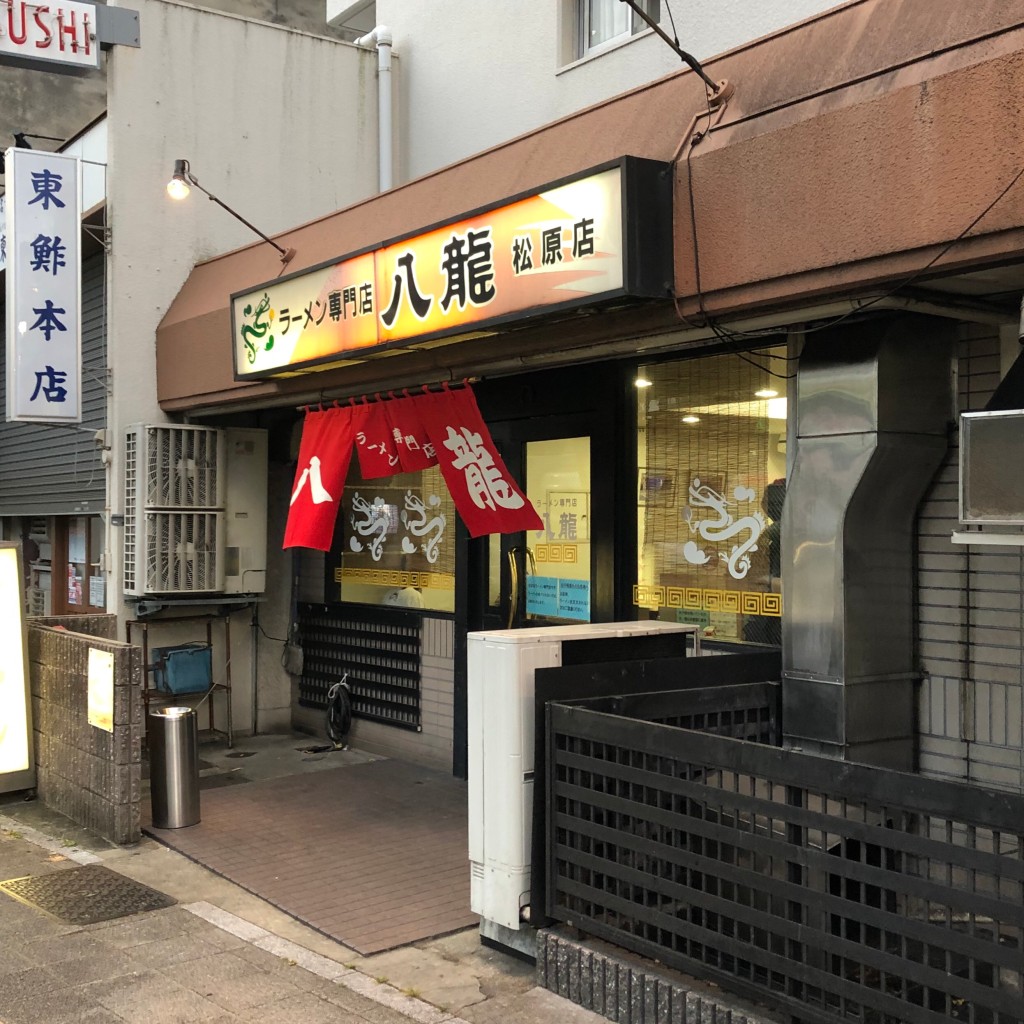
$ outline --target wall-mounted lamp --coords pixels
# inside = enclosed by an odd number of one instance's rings
[[[182,200],[188,196],[193,185],[213,201],[258,235],[281,254],[281,262],[287,265],[295,255],[295,248],[285,249],[253,225],[225,203],[202,186],[191,172],[188,160],[179,159],[175,161],[173,174],[166,187],[168,195],[175,200]]]

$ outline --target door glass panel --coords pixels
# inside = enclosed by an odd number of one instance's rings
[[[89,518],[89,573],[87,603],[93,607],[103,607],[105,603],[105,579],[101,570],[100,558],[103,550],[103,541],[104,527],[102,519],[97,516]]]
[[[591,614],[590,586],[591,580],[590,437],[527,442],[525,449],[526,494],[544,521],[545,530],[528,533],[526,560],[526,616],[528,620],[589,622]]]
[[[71,520],[68,530],[67,579],[67,603],[72,606],[84,605],[86,596],[84,591],[87,577],[87,538],[88,520],[83,517],[77,517]]]

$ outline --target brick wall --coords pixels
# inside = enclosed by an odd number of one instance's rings
[[[955,433],[948,456],[921,508],[918,531],[918,626],[922,682],[919,699],[920,770],[926,774],[978,783],[1024,793],[1024,736],[1022,732],[1022,678],[1024,674],[1024,547],[956,546],[949,538],[958,525],[959,449]],[[959,353],[959,411],[981,411],[1000,380],[1000,339],[996,327],[965,327]],[[1019,473],[1019,467],[1006,467],[1008,472]]]
[[[35,618],[28,621],[29,668],[32,694],[38,794],[45,804],[119,845],[138,842],[140,833],[141,746],[143,729],[141,688],[142,680],[141,650],[116,640],[117,616],[98,615],[60,618]],[[88,651],[93,648],[112,653],[114,670],[114,727],[112,733],[88,724]]]

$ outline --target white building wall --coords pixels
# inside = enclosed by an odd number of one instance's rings
[[[402,59],[403,73],[399,102],[402,151],[397,172],[399,181],[413,178],[684,67],[678,56],[650,29],[593,57],[575,60],[575,11],[578,0],[547,0],[527,3],[522,0],[376,0],[376,20],[393,31],[394,53]],[[661,0],[662,26],[672,36],[667,10],[671,6],[681,47],[701,61],[838,5],[827,0]],[[680,133],[690,114],[666,125],[665,132]],[[327,2],[328,18],[337,5]]]
[[[342,42],[166,0],[124,0],[140,14],[142,48],[114,47],[109,56],[107,120],[107,223],[111,229],[107,281],[108,295],[109,425],[112,443],[109,489],[111,513],[123,512],[123,439],[126,426],[139,422],[165,423],[156,399],[155,330],[195,263],[258,240],[250,230],[194,188],[189,198],[176,203],[164,191],[176,159],[186,158],[200,183],[269,236],[357,201],[377,190],[377,109],[374,54]],[[291,684],[280,665],[280,645],[261,641],[258,702],[262,729],[287,726]],[[252,632],[247,614],[237,613],[232,622],[233,707],[236,730],[248,733],[253,719]],[[268,534],[268,599],[260,609],[260,623],[269,635],[282,636],[287,627],[287,587],[275,587],[281,565],[280,534]],[[133,609],[122,600],[122,529],[108,529],[108,608],[125,616]],[[266,277],[272,277],[282,269],[276,252],[267,244]]]

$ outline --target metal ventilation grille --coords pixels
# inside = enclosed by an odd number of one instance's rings
[[[126,438],[125,455],[125,503],[123,541],[123,567],[124,589],[127,594],[136,594],[138,582],[137,577],[138,558],[137,543],[137,522],[138,492],[137,488],[138,474],[138,434],[134,431],[129,431]]]
[[[150,426],[145,428],[147,448],[145,505],[150,508],[185,509],[211,509],[223,507],[223,496],[218,477],[223,460],[223,433],[213,428],[168,426]]]
[[[387,609],[350,606],[341,611],[321,605],[299,604],[301,642],[304,654],[303,671],[299,684],[299,704],[305,707],[327,708],[329,688],[346,675],[352,689],[352,715],[422,732],[420,659],[422,623],[418,614]]]
[[[220,554],[224,543],[224,513],[182,512],[158,512],[145,513],[145,578],[142,589],[143,594],[217,592],[223,589],[224,580]]]

